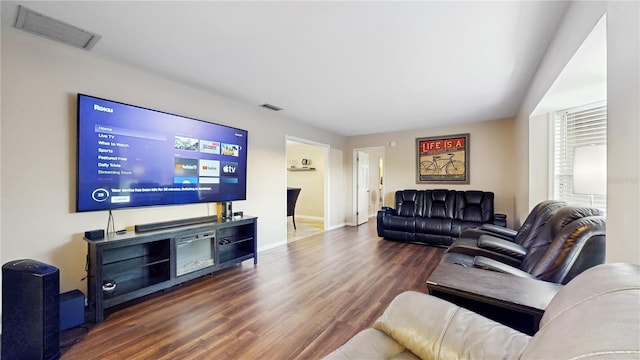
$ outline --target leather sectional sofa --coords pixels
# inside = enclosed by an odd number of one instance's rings
[[[377,213],[377,230],[378,236],[391,240],[425,244],[437,246],[449,246],[454,239],[458,238],[463,230],[478,227],[484,224],[493,224],[506,227],[506,215],[494,213],[494,192],[474,191],[461,191],[437,189],[435,190],[400,190],[395,193],[395,208],[385,207]]]
[[[616,263],[600,265],[585,271],[560,289],[547,306],[540,322],[539,331],[530,336],[434,296],[416,292],[405,292],[397,296],[373,326],[358,333],[346,343],[328,355],[324,359],[393,359],[397,360],[424,359],[638,359],[640,355],[640,323],[637,318],[640,313],[640,265]]]

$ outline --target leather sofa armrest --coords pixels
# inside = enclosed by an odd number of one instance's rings
[[[526,255],[527,251],[525,248],[518,244],[510,241],[488,235],[481,235],[478,240],[478,247],[494,251],[514,258],[521,259]]]
[[[485,230],[496,234],[501,236],[506,237],[513,239],[517,235],[517,231],[512,229],[507,228],[505,227],[492,224],[484,224],[480,226],[480,230]]]
[[[391,215],[395,212],[393,208],[385,206],[384,206],[378,211],[386,215]]]
[[[523,278],[536,279],[533,275],[511,266],[502,263],[489,258],[478,256],[474,257],[474,266],[481,269],[494,271],[509,274]]]
[[[389,207],[382,207],[377,213],[377,227],[376,225],[377,231],[377,235],[380,237],[384,237],[385,233],[383,224],[384,220],[387,216],[391,216],[394,215],[394,209]]]
[[[493,224],[496,225],[504,227],[506,227],[507,219],[507,215],[505,214],[498,213],[494,214],[494,219]]]

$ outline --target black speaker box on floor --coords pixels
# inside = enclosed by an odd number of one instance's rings
[[[61,355],[60,351],[59,288],[59,268],[29,259],[8,262],[2,266],[2,338],[1,351],[2,359],[20,360],[25,359],[59,359]]]
[[[60,294],[59,298],[60,310],[60,333],[71,328],[81,325],[85,323],[84,308],[85,299],[84,294],[78,289]]]

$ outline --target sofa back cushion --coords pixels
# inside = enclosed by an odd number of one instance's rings
[[[433,190],[428,190],[424,191],[424,208],[422,214],[422,216],[434,219],[453,219],[455,214],[455,190],[435,189]]]
[[[397,212],[396,215],[405,217],[409,217],[420,216],[423,204],[422,202],[423,200],[422,191],[414,190],[400,190],[395,192],[395,208]]]
[[[587,216],[575,220],[563,228],[546,247],[544,253],[533,267],[529,273],[539,279],[552,282],[565,284],[574,276],[590,267],[604,263],[605,257],[606,221],[604,216]]]
[[[548,247],[554,239],[566,226],[578,219],[589,216],[601,216],[604,214],[599,209],[587,207],[565,206],[558,209],[545,224],[538,233],[535,238],[531,239],[528,247],[526,245],[527,253],[521,265],[521,270],[531,273],[536,265],[540,262]]]
[[[514,240],[514,242],[528,249],[550,218],[554,215],[557,210],[568,205],[564,202],[555,200],[547,200],[538,204],[531,212],[520,228]]]
[[[457,191],[456,212],[456,218],[460,220],[467,221],[480,222],[478,223],[492,222],[494,218],[494,193],[472,190],[467,191]]]

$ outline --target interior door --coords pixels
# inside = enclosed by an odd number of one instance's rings
[[[369,196],[370,192],[369,185],[369,154],[365,152],[357,151],[357,166],[358,170],[357,183],[357,216],[356,222],[358,226],[368,221],[369,205]]]

